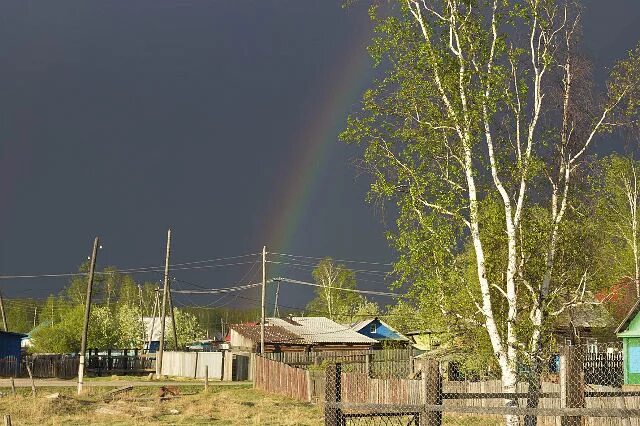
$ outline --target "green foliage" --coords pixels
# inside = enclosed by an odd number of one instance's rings
[[[174,314],[176,323],[176,328],[179,342],[178,347],[181,347],[196,340],[205,338],[205,333],[201,327],[195,315],[178,309],[176,309]],[[173,333],[167,330],[169,347],[174,347]]]
[[[143,330],[142,315],[151,317],[157,284],[147,282],[139,285],[131,276],[118,274],[115,268],[105,268],[101,274],[96,274],[89,326],[87,344],[89,348],[108,349],[121,349],[141,347]],[[43,303],[25,300],[8,301],[8,307],[10,330],[28,332],[33,328],[34,316],[34,308],[38,308],[37,326],[32,332],[32,351],[43,353],[70,353],[79,351],[84,318],[84,302],[86,295],[86,277],[78,276],[71,279],[68,286],[57,297],[50,295]],[[176,309],[176,323],[181,343],[205,337],[206,333],[202,329],[195,315]],[[80,271],[86,270],[86,265],[82,264]],[[172,339],[173,333],[169,332],[168,341]]]
[[[528,33],[534,22],[542,32],[563,25],[553,20],[562,6],[553,0],[546,2],[497,2],[495,34],[490,22],[492,2],[457,3],[449,8],[441,2],[392,2],[390,16],[382,16],[372,9],[376,35],[369,48],[375,64],[385,64],[385,75],[364,94],[361,110],[350,117],[340,139],[365,148],[363,161],[373,178],[368,199],[390,205],[396,215],[396,226],[388,236],[399,257],[395,265],[399,286],[407,286],[409,300],[389,309],[389,323],[400,328],[438,328],[448,333],[455,345],[472,345],[496,356],[489,343],[482,298],[489,299],[499,341],[506,341],[507,329],[514,330],[516,343],[508,347],[526,351],[534,332],[532,309],[542,306],[542,346],[548,344],[555,311],[562,310],[578,295],[589,295],[601,289],[605,280],[595,280],[597,259],[603,236],[595,221],[596,205],[590,195],[592,185],[574,160],[567,160],[578,153],[596,122],[603,131],[634,123],[640,111],[640,47],[614,67],[603,105],[585,107],[592,95],[589,80],[581,73],[580,62],[566,51],[565,38],[540,50],[533,66],[528,41],[517,34]],[[561,71],[568,62],[573,68],[570,104],[563,105],[561,79],[545,78],[545,84],[536,87],[536,73],[543,67]],[[515,215],[516,198],[523,200],[519,222],[511,234],[517,261],[512,271],[515,295],[506,295],[509,252],[508,225]],[[523,156],[525,128],[536,109],[531,100],[541,89],[540,114],[545,117],[531,127],[531,158]],[[560,217],[557,212],[565,182],[567,206]],[[616,252],[611,246],[601,262],[607,262]],[[439,19],[437,12],[454,15],[457,19]],[[522,199],[517,197],[523,182],[527,185]],[[508,312],[518,311],[514,321],[507,319]],[[483,294],[479,282],[489,282]],[[411,6],[424,12],[420,19]],[[569,122],[560,112],[565,106]],[[478,223],[478,234],[469,223]],[[407,315],[413,307],[418,314]]]
[[[355,273],[342,265],[335,264],[331,258],[325,258],[317,265],[312,274],[315,281],[319,286],[316,290],[316,296],[307,306],[307,312],[314,316],[325,316],[339,323],[351,323],[358,319],[357,315],[359,311],[364,313],[377,311],[377,306],[372,305],[356,293],[351,291],[356,289],[356,280]]]

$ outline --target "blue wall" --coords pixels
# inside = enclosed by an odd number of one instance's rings
[[[0,331],[0,360],[9,356],[17,357],[15,358],[20,359],[21,353],[21,340],[25,335],[14,333],[9,333]]]
[[[368,337],[378,340],[403,340],[399,334],[385,326],[377,318],[369,323],[359,330],[357,332]],[[371,324],[375,324],[377,329],[375,333],[371,333],[370,328]]]

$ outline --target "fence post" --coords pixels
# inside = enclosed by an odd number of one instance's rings
[[[366,353],[365,356],[365,369],[367,377],[367,378],[371,378],[372,377],[371,372],[371,356],[373,356],[369,353]]]
[[[10,380],[11,388],[12,392],[12,396],[16,397],[16,390],[15,386],[14,377],[11,377]]]
[[[440,372],[438,359],[426,359],[422,361],[422,382],[424,397],[425,410],[424,414],[420,416],[420,426],[442,426],[442,411],[430,411],[428,406],[442,406],[442,378]]]
[[[336,405],[341,402],[341,395],[342,391],[341,386],[341,363],[337,363],[327,366],[326,370],[325,393],[325,426],[345,426],[346,424],[345,418],[341,409]]]
[[[568,408],[583,408],[586,406],[585,401],[585,390],[584,377],[581,348],[577,346],[566,346],[562,348],[561,357],[560,373],[561,389],[561,406]],[[561,420],[561,426],[581,426],[585,424],[583,416],[564,416]]]
[[[312,382],[309,368],[305,370],[305,374],[306,383],[307,395],[307,402],[311,403],[312,401]]]
[[[5,414],[4,417],[4,425],[7,426],[12,426],[11,416],[9,414]]]
[[[209,368],[208,364],[206,365],[205,366],[205,370],[204,387],[205,393],[208,392],[209,384]]]
[[[29,363],[27,362],[26,366],[30,380],[31,383],[32,395],[35,399],[36,396],[36,389],[32,373]]]
[[[195,379],[197,378],[198,364],[198,354],[199,354],[196,350],[195,355],[196,353],[195,360],[194,370],[194,374],[193,378]]]

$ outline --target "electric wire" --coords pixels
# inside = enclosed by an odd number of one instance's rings
[[[274,255],[295,258],[318,260],[322,261],[328,258],[335,262],[348,263],[364,264],[386,266],[393,266],[393,263],[374,262],[368,261],[355,260],[341,259],[334,259],[329,256],[325,257],[315,257],[289,254],[287,253],[270,252],[267,254],[272,254]]]

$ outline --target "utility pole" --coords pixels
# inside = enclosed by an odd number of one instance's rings
[[[143,292],[142,285],[138,283],[139,297],[140,321],[141,332],[142,338],[142,345],[144,350],[144,345],[145,335],[146,333],[144,329],[144,314],[143,310],[144,306],[143,299]]]
[[[276,291],[275,295],[275,299],[273,315],[275,317],[279,317],[278,298],[279,294],[280,284],[281,281],[278,279],[273,279],[278,282],[277,283]]]
[[[35,328],[37,323],[37,306],[35,306],[34,311],[34,317],[33,324],[33,328]]]
[[[4,306],[3,298],[1,292],[0,295],[0,314],[2,318],[4,330],[5,332],[9,330],[8,329],[5,311]]]
[[[174,306],[171,293],[171,288],[170,290],[171,285],[169,285],[168,290],[168,298],[169,304],[171,311],[171,316],[173,333],[174,341],[174,348],[177,352],[178,348],[177,331],[175,319],[175,315]]]
[[[81,341],[81,346],[78,373],[78,385],[77,390],[79,395],[81,394],[83,386],[83,381],[85,362],[85,354],[86,350],[88,329],[90,314],[92,289],[97,253],[99,245],[99,239],[97,236],[94,241],[88,277],[87,290],[85,304],[85,309],[83,331]]]
[[[158,378],[161,375],[165,337],[166,309],[168,293],[169,280],[168,282],[169,270],[170,247],[171,241],[171,230],[169,229],[167,233],[167,240],[166,251],[165,266],[163,290],[163,294],[160,323],[161,329],[160,344],[156,361],[156,374]]]
[[[264,338],[265,316],[265,305],[266,283],[266,247],[264,245],[262,255],[262,281],[261,304],[261,326],[260,330],[261,334],[261,342],[260,353],[264,354],[264,350],[265,342]]]

